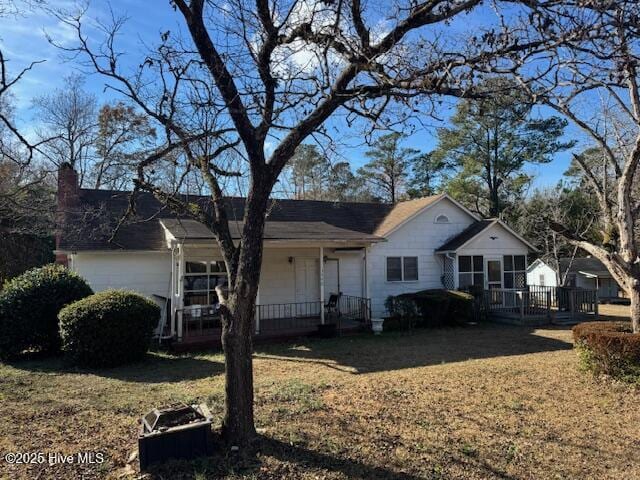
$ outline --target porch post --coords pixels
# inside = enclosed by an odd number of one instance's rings
[[[324,288],[324,251],[323,247],[320,247],[320,264],[319,268],[320,282],[320,310],[321,324],[325,324],[324,300],[325,295]]]
[[[177,296],[176,301],[178,310],[176,331],[178,341],[182,341],[183,331],[183,297],[184,285],[183,281],[185,268],[184,247],[181,242],[178,247],[177,284]]]
[[[258,287],[256,298],[255,320],[255,333],[257,336],[260,332],[260,307],[259,309],[260,301],[260,288]]]

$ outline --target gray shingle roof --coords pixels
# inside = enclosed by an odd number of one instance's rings
[[[121,226],[110,244],[109,239],[118,221],[127,209],[130,192],[104,190],[82,189],[79,191],[80,205],[79,212],[74,213],[61,229],[61,239],[58,249],[64,251],[97,250],[163,250],[167,248],[160,219],[177,219],[177,215],[166,208],[150,193],[139,193],[136,202],[136,218],[131,219]],[[375,239],[374,232],[393,209],[392,204],[277,199],[271,201],[267,217],[268,224],[275,222],[302,222],[307,224],[287,228],[290,234],[297,229],[300,236],[305,229],[311,239],[311,224],[320,229],[320,222],[325,224],[315,238],[328,238],[327,235],[339,235],[343,237]],[[231,223],[242,221],[245,199],[238,197],[228,197],[226,210]],[[197,204],[206,211],[211,207],[209,197],[183,196],[188,200]],[[276,227],[275,223],[266,230],[275,229],[284,232],[285,226]]]
[[[324,222],[305,222],[295,221],[291,222],[275,221],[267,221],[265,225],[264,240],[331,240],[342,241],[346,240],[379,241],[383,239],[377,236],[337,227]],[[207,240],[215,238],[214,234],[204,225],[197,221],[189,219],[160,219],[161,224],[176,238],[182,240]],[[240,238],[244,223],[234,221],[229,223],[231,235],[235,240]]]

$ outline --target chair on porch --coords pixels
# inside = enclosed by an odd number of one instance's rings
[[[328,301],[324,306],[326,315],[329,319],[340,317],[339,305],[339,301],[341,294],[339,293],[330,293]]]

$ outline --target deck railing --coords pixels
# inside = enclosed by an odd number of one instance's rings
[[[489,313],[498,313],[515,315],[520,318],[533,317],[550,316],[551,302],[550,294],[538,295],[533,295],[528,290],[522,289],[492,289],[484,291],[484,304]]]
[[[558,287],[548,286],[530,285],[526,288],[535,296],[551,295],[551,304],[553,308],[560,312],[579,313],[597,313],[599,299],[597,290],[572,287]]]
[[[590,314],[598,315],[598,296],[596,290],[556,287],[550,287],[530,285],[523,289],[496,289],[484,290],[482,296],[482,309],[489,315],[516,318],[522,320],[529,319],[556,318],[567,317],[573,319]]]
[[[338,331],[348,327],[370,324],[371,314],[371,299],[341,294],[334,308],[329,308],[322,301],[269,304],[256,305],[256,314],[253,325],[254,335],[287,334],[303,334],[316,331],[321,321],[321,313],[324,308],[325,323],[336,323]],[[221,320],[217,305],[195,305],[176,310],[174,319],[176,336],[179,341],[186,338],[219,336],[221,327]]]

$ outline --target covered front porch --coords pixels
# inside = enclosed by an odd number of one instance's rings
[[[366,266],[366,246],[370,244],[370,239],[355,238],[343,239],[337,238],[320,240],[284,239],[265,239],[260,283],[257,297],[253,331],[256,339],[306,335],[331,328],[341,332],[359,329],[370,322],[370,302],[367,295]],[[215,288],[228,286],[228,276],[225,264],[213,240],[209,238],[197,238],[193,235],[178,236],[175,224],[170,231],[172,244],[172,293],[170,314],[162,335],[180,343],[214,343],[220,340],[221,324]]]

